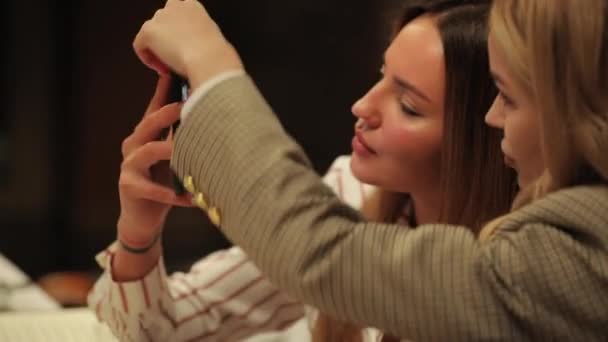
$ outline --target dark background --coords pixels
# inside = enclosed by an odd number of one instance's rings
[[[2,107],[0,122],[0,251],[34,278],[52,271],[95,269],[93,255],[113,241],[119,208],[117,188],[120,160],[120,144],[139,120],[155,85],[155,74],[141,65],[132,51],[131,43],[140,26],[164,1],[139,0],[123,1],[10,1],[3,1],[2,21]],[[403,1],[386,0],[332,1],[208,0],[204,4],[240,53],[248,70],[290,134],[302,144],[319,172],[323,173],[337,155],[349,152],[354,118],[350,113],[350,105],[369,88],[378,76],[382,53],[387,44],[392,20],[391,9]],[[175,210],[166,226],[165,245],[169,267],[179,268],[210,251],[228,244],[208,223],[204,214],[196,210]]]

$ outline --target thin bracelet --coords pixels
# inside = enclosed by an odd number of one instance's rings
[[[117,239],[121,247],[122,248],[126,251],[130,253],[137,254],[143,254],[147,252],[155,246],[159,239],[161,234],[157,234],[149,245],[139,248],[132,247],[123,242],[120,238]]]

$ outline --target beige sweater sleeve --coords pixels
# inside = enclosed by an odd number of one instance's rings
[[[481,245],[467,228],[436,225],[411,230],[405,227],[365,222],[357,212],[341,203],[313,171],[304,152],[284,131],[276,117],[248,77],[240,77],[222,83],[214,88],[196,104],[193,111],[178,130],[172,166],[181,179],[191,175],[195,188],[208,197],[210,206],[218,208],[221,215],[221,230],[235,243],[242,247],[260,268],[274,283],[295,297],[341,319],[378,328],[393,335],[418,341],[435,340],[521,340],[537,338],[593,337],[587,324],[571,324],[568,317],[577,306],[575,297],[580,294],[575,282],[582,277],[577,269],[552,267],[565,252],[580,253],[555,229],[543,223],[521,225],[515,232],[497,233],[491,241]],[[552,249],[538,249],[535,244],[539,231]],[[590,315],[606,314],[598,306],[584,312]],[[555,297],[563,301],[556,307]]]

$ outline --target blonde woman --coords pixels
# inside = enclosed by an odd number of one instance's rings
[[[420,341],[479,340],[604,340],[608,334],[608,106],[607,52],[608,18],[606,1],[495,0],[491,14],[489,51],[491,68],[501,93],[486,120],[504,131],[502,146],[506,162],[516,170],[522,191],[511,213],[493,221],[482,230],[479,238],[464,226],[422,225],[413,230],[401,225],[369,223],[338,201],[311,169],[302,150],[286,134],[249,79],[242,73],[226,79],[226,71],[243,71],[240,59],[198,2],[170,0],[141,30],[133,44],[143,62],[163,74],[168,68],[188,77],[193,87],[208,90],[197,102],[177,133],[172,165],[181,179],[193,181],[193,192],[205,194],[220,229],[242,248],[274,283],[295,297],[336,318],[359,325],[372,326],[396,336]],[[205,43],[203,48],[191,44],[192,36]]]

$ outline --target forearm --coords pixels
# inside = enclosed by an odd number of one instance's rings
[[[172,165],[181,179],[192,175],[197,190],[205,193],[210,199],[210,205],[219,207],[222,213],[221,228],[230,239],[243,248],[272,280],[289,293],[325,311],[350,321],[361,321],[364,317],[352,310],[353,299],[361,296],[362,291],[355,297],[345,293],[345,301],[326,300],[318,278],[329,274],[321,272],[309,272],[312,268],[332,266],[320,259],[329,255],[321,250],[325,247],[335,246],[341,236],[346,236],[361,219],[354,210],[342,210],[342,217],[348,224],[334,227],[325,233],[319,230],[309,233],[306,224],[314,227],[313,222],[318,215],[323,215],[324,207],[300,221],[296,216],[301,213],[291,211],[295,201],[301,201],[302,205],[315,208],[315,202],[338,201],[320,181],[314,183],[315,177],[305,156],[295,143],[285,135],[279,123],[268,106],[259,95],[251,94],[256,91],[249,82],[241,78],[227,81],[214,88],[198,103],[177,132]],[[302,232],[295,239],[290,233],[290,223],[298,220]],[[298,176],[313,182],[289,182],[284,180]],[[291,175],[281,174],[284,167],[290,168]],[[190,142],[202,140],[206,141],[195,145]],[[369,282],[352,282],[359,284],[369,285]],[[364,320],[369,325],[374,321]]]
[[[403,332],[403,325],[391,320],[403,310],[405,303],[398,299],[404,271],[390,258],[398,258],[392,252],[397,251],[392,244],[397,237],[397,227],[383,230],[385,238],[373,235],[373,230],[381,227],[365,226],[359,214],[343,205],[312,171],[304,153],[283,131],[278,121],[261,97],[252,94],[251,84],[241,79],[226,82],[218,86],[200,101],[177,132],[173,166],[181,178],[191,174],[197,188],[210,198],[210,205],[219,207],[222,212],[221,228],[230,239],[243,248],[275,283],[293,295],[341,319],[375,326],[392,333]],[[393,283],[392,290],[378,293],[375,277],[382,277],[386,283]],[[378,258],[390,261],[382,266]],[[196,145],[190,142],[205,140]]]
[[[142,278],[146,275],[157,265],[162,253],[162,249],[160,241],[157,241],[151,249],[144,253],[140,254],[135,254],[126,250],[121,247],[117,249],[114,255],[112,268],[113,272],[112,276],[115,281],[122,282],[137,280]]]
[[[147,275],[158,263],[162,253],[161,235],[152,235],[153,234],[161,234],[160,229],[143,229],[140,225],[143,223],[131,224],[121,216],[118,221],[117,226],[117,247],[113,254],[112,263],[112,276],[115,281],[120,282],[126,282],[140,279]],[[140,248],[144,247],[145,251],[135,252],[131,249],[135,248]]]
[[[105,250],[97,255],[96,259],[99,265],[104,271],[98,279],[88,297],[88,305],[96,314],[99,320],[107,324],[115,336],[121,340],[140,341],[166,341],[168,336],[176,337],[179,331],[172,328],[171,320],[177,310],[173,308],[172,299],[168,291],[169,287],[162,257],[158,259],[153,268],[146,274],[132,281],[117,281],[114,276],[115,257],[120,253],[118,241],[113,243]]]
[[[117,245],[115,244],[98,256],[98,260],[105,271],[95,285],[94,289],[89,296],[89,305],[121,340],[148,341],[235,340],[258,333],[278,330],[303,316],[303,306],[279,290],[263,276],[257,268],[239,248],[233,248],[216,252],[197,262],[188,273],[175,273],[168,277],[161,259],[151,272],[141,279],[129,282],[117,282],[111,278],[112,268],[111,258],[115,255]]]

